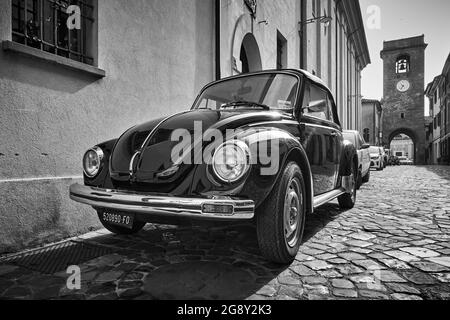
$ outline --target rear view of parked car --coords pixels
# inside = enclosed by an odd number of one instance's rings
[[[372,146],[369,148],[370,156],[371,160],[370,167],[377,170],[378,171],[382,171],[384,168],[384,157],[380,147]]]
[[[371,162],[369,149],[370,145],[366,143],[360,132],[356,131],[344,131],[343,133],[344,139],[352,143],[355,147],[357,151],[358,155],[358,169],[357,188],[359,189],[363,183],[368,183],[370,179],[370,170]]]

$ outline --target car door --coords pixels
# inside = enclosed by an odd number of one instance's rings
[[[304,125],[305,132],[303,145],[308,156],[312,172],[314,183],[314,196],[320,195],[335,189],[337,184],[338,176],[337,177],[339,162],[338,156],[339,152],[338,147],[340,139],[343,139],[342,135],[337,129],[333,127],[333,116],[330,111],[330,102],[328,96],[328,92],[324,89],[308,81],[305,85],[304,98],[302,109],[301,121]]]
[[[333,189],[337,187],[340,182],[340,170],[343,141],[344,139],[342,132],[342,130],[338,116],[337,107],[335,103],[334,98],[329,91],[327,94],[328,101],[329,115],[329,121],[328,125],[331,133],[332,139],[332,148],[330,149],[329,156],[333,161],[334,175],[334,187]]]

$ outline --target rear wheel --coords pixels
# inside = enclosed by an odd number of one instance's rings
[[[358,191],[361,187],[363,183],[362,171],[360,170],[358,172],[357,185],[357,189]]]
[[[368,183],[370,179],[371,172],[369,168],[367,175],[366,173],[366,176],[363,177],[362,182],[364,183]]]
[[[286,167],[282,175],[266,201],[261,207],[261,211],[257,214],[257,232],[260,249],[264,257],[273,262],[283,264],[289,264],[294,260],[300,247],[303,236],[306,217],[306,189],[302,173],[297,164],[291,161]]]
[[[338,201],[341,209],[345,210],[354,208],[356,202],[357,192],[357,178],[355,174],[357,171],[357,166],[353,163],[350,178],[352,181],[351,192],[343,194],[343,195],[338,198]]]
[[[132,229],[130,229],[118,226],[112,225],[103,221],[102,216],[104,212],[102,211],[97,211],[100,221],[104,227],[104,228],[113,233],[119,235],[130,235],[135,234],[142,230],[145,227],[146,223],[142,222],[135,221],[133,225]]]

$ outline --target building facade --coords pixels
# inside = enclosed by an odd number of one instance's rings
[[[414,141],[415,149],[415,164],[425,164],[426,141],[425,132],[425,109],[423,92],[425,87],[425,52],[427,45],[424,40],[424,35],[421,36],[384,42],[384,47],[381,53],[384,65],[384,75],[383,120],[383,143],[388,149],[394,138],[401,134],[407,135]]]
[[[362,99],[362,116],[363,120],[362,128],[363,128],[361,132],[366,142],[373,146],[382,146],[382,134],[383,130],[382,125],[382,120],[383,112],[381,103],[379,100],[367,99]]]
[[[431,153],[430,163],[435,165],[440,164],[442,160],[441,125],[442,125],[441,100],[440,87],[441,89],[442,75],[434,78],[433,82],[428,85],[425,93],[429,100],[429,104],[430,116],[432,119],[432,129],[431,134],[432,138],[430,143]]]
[[[82,181],[80,160],[85,150],[102,141],[116,138],[127,129],[143,121],[188,109],[201,88],[208,82],[242,72],[281,68],[304,68],[323,78],[335,94],[344,128],[360,129],[362,123],[360,93],[361,71],[370,61],[359,2],[355,0],[278,0],[198,0],[194,1],[170,0],[91,0],[63,2],[28,0],[26,9],[22,0],[0,0],[0,83],[0,124],[3,129],[0,134],[0,219],[4,228],[0,228],[0,253],[17,250],[27,246],[58,240],[101,227],[92,210],[69,201],[68,192],[69,184]],[[81,13],[80,19],[68,4],[77,6]]]
[[[435,165],[440,164],[450,165],[450,54],[446,61],[441,75],[437,76],[427,87],[425,93],[429,101],[430,111],[430,116],[432,119],[432,138],[429,146],[431,154],[430,163]]]

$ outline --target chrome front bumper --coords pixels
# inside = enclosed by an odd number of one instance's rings
[[[238,200],[226,197],[214,198],[183,198],[137,193],[122,191],[89,187],[78,184],[75,184],[70,187],[70,198],[75,201],[84,204],[100,209],[128,212],[139,214],[139,216],[150,220],[151,216],[174,217],[172,218],[180,217],[209,220],[249,220],[254,217],[255,205],[253,201],[249,200]],[[226,208],[230,213],[225,214],[205,212],[206,207]]]

